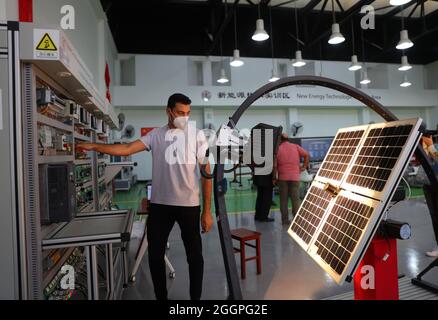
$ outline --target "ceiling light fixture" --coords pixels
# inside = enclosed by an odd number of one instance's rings
[[[72,75],[72,73],[67,71],[61,71],[57,73],[58,76],[62,78],[64,78],[71,77]]]
[[[222,68],[221,71],[221,75],[219,79],[217,81],[218,83],[223,84],[228,83],[229,81],[229,80],[226,75],[225,71],[226,70]]]
[[[236,48],[233,52],[233,58],[230,63],[231,66],[234,67],[240,67],[244,65],[244,63],[240,58],[240,51],[237,49]]]
[[[256,30],[252,37],[252,40],[260,42],[260,41],[264,41],[268,39],[269,39],[269,35],[267,33],[264,28],[264,21],[265,20],[261,19],[260,8],[260,4],[261,0],[260,0],[258,6],[258,18],[256,21]]]
[[[355,39],[354,26],[354,22],[352,18],[351,22],[352,36],[351,34],[352,40],[352,51],[351,64],[348,69],[348,70],[353,71],[361,70],[362,66],[358,61],[357,55],[355,53]]]
[[[233,52],[233,58],[230,63],[231,66],[234,67],[240,67],[244,65],[244,62],[241,60],[240,55],[240,51],[238,50],[237,29],[237,5],[234,12],[234,34],[235,44],[235,48]]]
[[[396,48],[400,50],[404,50],[410,48],[414,45],[412,41],[409,39],[408,35],[408,31],[404,29],[405,30],[401,30],[400,35],[400,40],[397,45]]]
[[[334,7],[334,1],[332,0],[332,10],[333,20],[332,29],[332,33],[329,40],[328,39],[328,43],[334,45],[339,44],[345,41],[345,37],[340,33],[340,27],[338,23],[336,23],[336,19]]]
[[[398,6],[406,4],[412,1],[413,0],[390,0],[390,5],[394,6]]]
[[[299,40],[299,28],[298,19],[296,1],[295,3],[295,17],[296,29],[296,33],[297,49],[295,53],[295,58],[292,62],[292,65],[297,68],[302,67],[306,65],[306,63],[302,58],[302,52],[300,51]]]
[[[411,81],[410,83],[409,81],[406,73],[404,73],[403,80],[403,81],[400,85],[400,87],[408,87],[412,85]]]
[[[365,50],[364,39],[363,30],[361,27],[361,38],[362,54],[362,58],[364,65],[362,70],[361,71],[361,79],[360,83],[364,85],[371,83],[371,81],[368,77],[366,64],[365,55]]]
[[[218,83],[223,84],[228,83],[229,81],[228,77],[227,79],[226,73],[224,67],[224,62],[222,50],[222,36],[220,39],[220,45],[221,63],[221,72],[220,77],[217,81]]]
[[[279,80],[280,79],[277,75],[275,71],[276,70],[272,70],[272,74],[270,80],[269,78],[269,82],[275,82]]]
[[[89,93],[88,92],[86,89],[81,88],[76,90],[77,93],[85,95]]]
[[[404,20],[404,12],[402,7],[401,18],[401,28],[402,30],[400,32],[400,40],[397,45],[396,48],[400,50],[404,50],[410,48],[414,45],[412,41],[409,38],[408,34],[408,30],[405,29]]]
[[[401,58],[401,66],[397,69],[400,71],[407,71],[413,68],[412,67],[410,64],[409,65],[408,59],[406,55],[403,55]]]
[[[362,69],[361,63],[360,65],[358,61],[357,55],[353,55],[351,58],[351,64],[348,69],[348,70],[352,71],[356,71]]]
[[[277,74],[276,69],[276,64],[274,58],[274,42],[273,31],[273,27],[272,10],[270,6],[269,9],[269,14],[270,24],[271,40],[270,38],[271,43],[271,47],[272,63],[271,77],[269,80],[269,82],[274,82],[279,80],[280,79]]]
[[[361,79],[360,83],[364,85],[371,83],[371,80],[369,79],[367,74],[367,70],[363,70],[361,75]]]
[[[293,61],[292,65],[295,67],[302,67],[306,65],[306,63],[302,58],[302,54],[300,50],[297,50],[295,54],[295,59]]]

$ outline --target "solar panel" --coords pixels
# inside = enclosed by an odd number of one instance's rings
[[[297,214],[297,219],[295,219],[290,228],[293,233],[290,235],[306,250],[307,250],[312,239],[320,225],[322,219],[331,200],[331,195],[323,190],[324,186],[322,183],[317,182],[313,182]]]
[[[359,153],[355,159],[351,168],[347,173],[347,177],[344,185],[345,189],[355,190],[355,192],[366,195],[379,200],[385,192],[385,188],[390,180],[391,175],[400,171],[397,167],[404,166],[406,160],[406,155],[412,151],[409,145],[409,138],[413,132],[418,132],[418,127],[411,121],[399,121],[395,123],[371,125],[368,131]]]
[[[422,119],[405,120],[359,127],[340,129],[322,166],[290,227],[288,232],[329,275],[340,284],[349,276],[353,275],[370,242],[376,231],[385,210],[417,145],[421,135],[419,131]]]
[[[317,181],[326,182],[339,186],[349,165],[359,146],[368,126],[358,126],[360,127],[348,128],[339,130],[315,178]]]
[[[379,202],[353,193],[348,191],[341,191],[339,195],[333,199],[333,203],[328,210],[323,222],[322,227],[310,249],[310,254],[319,265],[324,269],[337,281],[343,280],[348,275],[351,268],[348,263],[360,254],[360,249],[359,244],[366,234],[367,226],[373,221],[379,218],[376,210],[379,206]]]

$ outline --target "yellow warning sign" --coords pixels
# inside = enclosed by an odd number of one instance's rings
[[[41,40],[37,46],[36,48],[37,50],[52,51],[56,51],[58,50],[54,42],[48,33],[45,33]]]

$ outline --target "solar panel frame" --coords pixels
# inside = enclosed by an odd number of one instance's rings
[[[339,187],[344,179],[345,175],[345,171],[348,169],[348,165],[355,156],[358,151],[364,137],[369,126],[367,125],[363,125],[359,126],[352,127],[339,129],[325,157],[323,162],[314,178],[317,181],[324,183],[329,183],[337,187]],[[357,138],[357,147],[351,155],[350,159],[347,163],[347,167],[341,175],[340,179],[335,179],[327,177],[322,174],[325,169],[324,164],[328,163],[330,158],[333,154],[337,155],[337,150],[335,150],[337,142],[341,140],[340,137],[343,133],[344,134],[351,132],[358,132],[360,131],[364,131],[359,140]]]
[[[422,134],[419,130],[418,132],[412,131],[410,138],[414,139],[413,143],[406,144],[406,150],[408,150],[408,155],[405,159],[404,163],[400,163],[401,168],[399,176],[394,178],[388,186],[386,195],[380,199],[382,206],[379,210],[380,210],[377,220],[372,228],[369,228],[369,232],[367,232],[367,237],[361,245],[361,253],[358,249],[358,255],[357,259],[354,264],[353,263],[349,272],[351,277],[353,277],[354,273],[358,266],[375,234],[384,215],[399,184],[408,165],[410,160],[413,155],[422,136]],[[418,124],[419,124],[418,129],[420,128],[422,121],[420,118]],[[410,149],[407,148],[408,144]]]
[[[349,132],[353,129],[361,130],[365,127],[365,132],[358,147],[354,153],[339,185],[333,183],[331,179],[316,177],[312,185],[323,190],[327,182],[339,187],[339,193],[333,196],[327,206],[323,216],[318,225],[318,229],[314,233],[309,243],[304,242],[297,234],[292,231],[292,227],[300,217],[301,206],[288,231],[289,234],[338,284],[342,284],[348,277],[352,277],[376,231],[389,203],[416,148],[421,137],[420,127],[423,119],[418,118],[371,125],[340,129],[337,136],[342,132]],[[397,126],[412,126],[407,138],[383,188],[380,192],[352,184],[346,182],[366,142],[373,130],[395,127]],[[338,265],[344,263],[345,255],[337,263],[333,263],[336,254],[345,253],[332,243],[330,249],[326,248],[322,255],[318,254],[318,250],[323,244],[322,240],[331,241],[331,234],[326,234],[327,225],[335,230],[337,226],[332,225],[334,208],[340,211],[338,201],[342,198],[347,198],[369,206],[373,209],[370,217],[364,226],[363,230],[343,268]],[[308,200],[308,194],[304,200]],[[327,258],[332,258],[329,262]],[[328,237],[323,238],[324,234]],[[357,236],[354,232],[352,235]]]
[[[412,125],[412,128],[405,143],[401,148],[401,153],[398,155],[396,163],[393,167],[388,178],[387,178],[382,191],[378,191],[347,182],[348,178],[352,175],[352,171],[360,154],[363,147],[359,148],[359,152],[355,156],[345,174],[345,178],[342,184],[342,188],[346,190],[350,190],[356,193],[360,194],[379,200],[384,201],[385,196],[393,187],[392,181],[396,180],[398,174],[399,175],[405,165],[404,160],[411,152],[412,147],[418,143],[417,135],[412,133],[419,132],[422,120],[418,118],[412,119],[370,125],[364,138],[363,143],[365,143],[373,129],[382,129],[390,127],[395,127],[408,125]]]

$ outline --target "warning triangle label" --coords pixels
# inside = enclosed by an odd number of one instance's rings
[[[48,33],[45,33],[41,40],[37,46],[36,48],[37,50],[52,51],[56,51],[58,50],[54,42]]]

